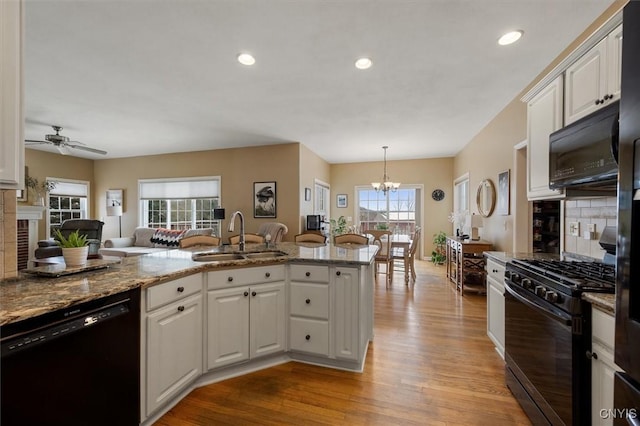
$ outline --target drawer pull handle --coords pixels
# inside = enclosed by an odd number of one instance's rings
[[[180,293],[184,292],[184,288],[185,287],[181,286],[177,288],[177,291]]]
[[[233,281],[233,277],[229,276],[227,280],[228,282],[232,282]]]
[[[265,275],[266,278],[269,278],[271,276],[270,272],[266,272]]]
[[[341,274],[340,270],[339,272],[338,270],[336,273],[337,276],[340,276]]]
[[[177,309],[179,309],[177,310],[181,312],[184,311],[185,307],[181,305],[180,307],[179,305]]]
[[[311,336],[307,334],[305,337],[306,340],[309,341],[311,337]]]
[[[597,360],[598,358],[597,353],[589,351],[588,352],[587,350],[586,355],[588,359],[593,359]]]
[[[252,293],[253,298],[254,297],[258,294],[254,291]]]
[[[244,294],[245,297],[247,297],[249,293],[247,292],[249,291],[245,291]]]
[[[310,304],[311,300],[307,298],[305,301],[306,304]]]
[[[305,275],[308,277],[310,277],[311,273],[310,272],[306,272]]]

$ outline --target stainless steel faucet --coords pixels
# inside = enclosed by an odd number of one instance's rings
[[[240,216],[240,234],[239,247],[239,251],[243,252],[245,249],[245,234],[244,217],[241,211],[235,211],[231,217],[228,230],[230,232],[234,232],[234,225],[236,216]]]

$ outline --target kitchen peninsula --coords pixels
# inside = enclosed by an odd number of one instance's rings
[[[259,256],[209,262],[193,261],[194,252],[235,253],[239,247],[178,249],[136,257],[127,257],[103,270],[52,278],[33,277],[24,273],[18,280],[3,281],[0,285],[0,324],[5,331],[17,322],[132,290],[140,290],[140,418],[142,424],[150,424],[194,388],[259,369],[293,360],[355,371],[362,371],[368,345],[373,336],[373,298],[375,246],[350,247],[335,245],[281,243],[269,248],[263,245],[247,246],[247,252],[278,252],[279,256]]]

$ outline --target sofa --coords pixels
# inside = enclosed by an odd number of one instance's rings
[[[100,255],[105,256],[126,257],[137,256],[174,249],[179,247],[179,242],[181,238],[197,235],[213,235],[213,228],[181,230],[172,230],[161,228],[151,228],[139,227],[134,230],[133,236],[107,239],[104,243],[104,247],[99,250]]]

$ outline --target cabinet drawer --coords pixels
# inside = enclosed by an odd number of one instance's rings
[[[613,316],[602,311],[596,308],[592,308],[592,333],[593,341],[599,341],[612,350],[614,348],[615,330],[615,320]]]
[[[196,293],[201,291],[202,287],[202,274],[195,274],[154,286],[147,289],[147,311],[152,310],[158,307]]]
[[[275,265],[273,266],[251,267],[208,272],[208,289],[225,288],[252,284],[283,281],[285,278],[285,269],[284,265]]]
[[[312,282],[329,282],[329,270],[327,266],[311,265],[290,265],[290,275],[291,281]]]
[[[290,318],[290,346],[291,350],[317,354],[328,356],[329,350],[329,330],[328,321],[316,320],[300,318]]]
[[[504,283],[505,266],[498,262],[487,257],[486,260],[486,270],[488,275],[497,281],[502,284]]]
[[[329,307],[329,290],[328,285],[324,284],[291,282],[290,287],[290,293],[291,315],[294,315],[328,319]]]

